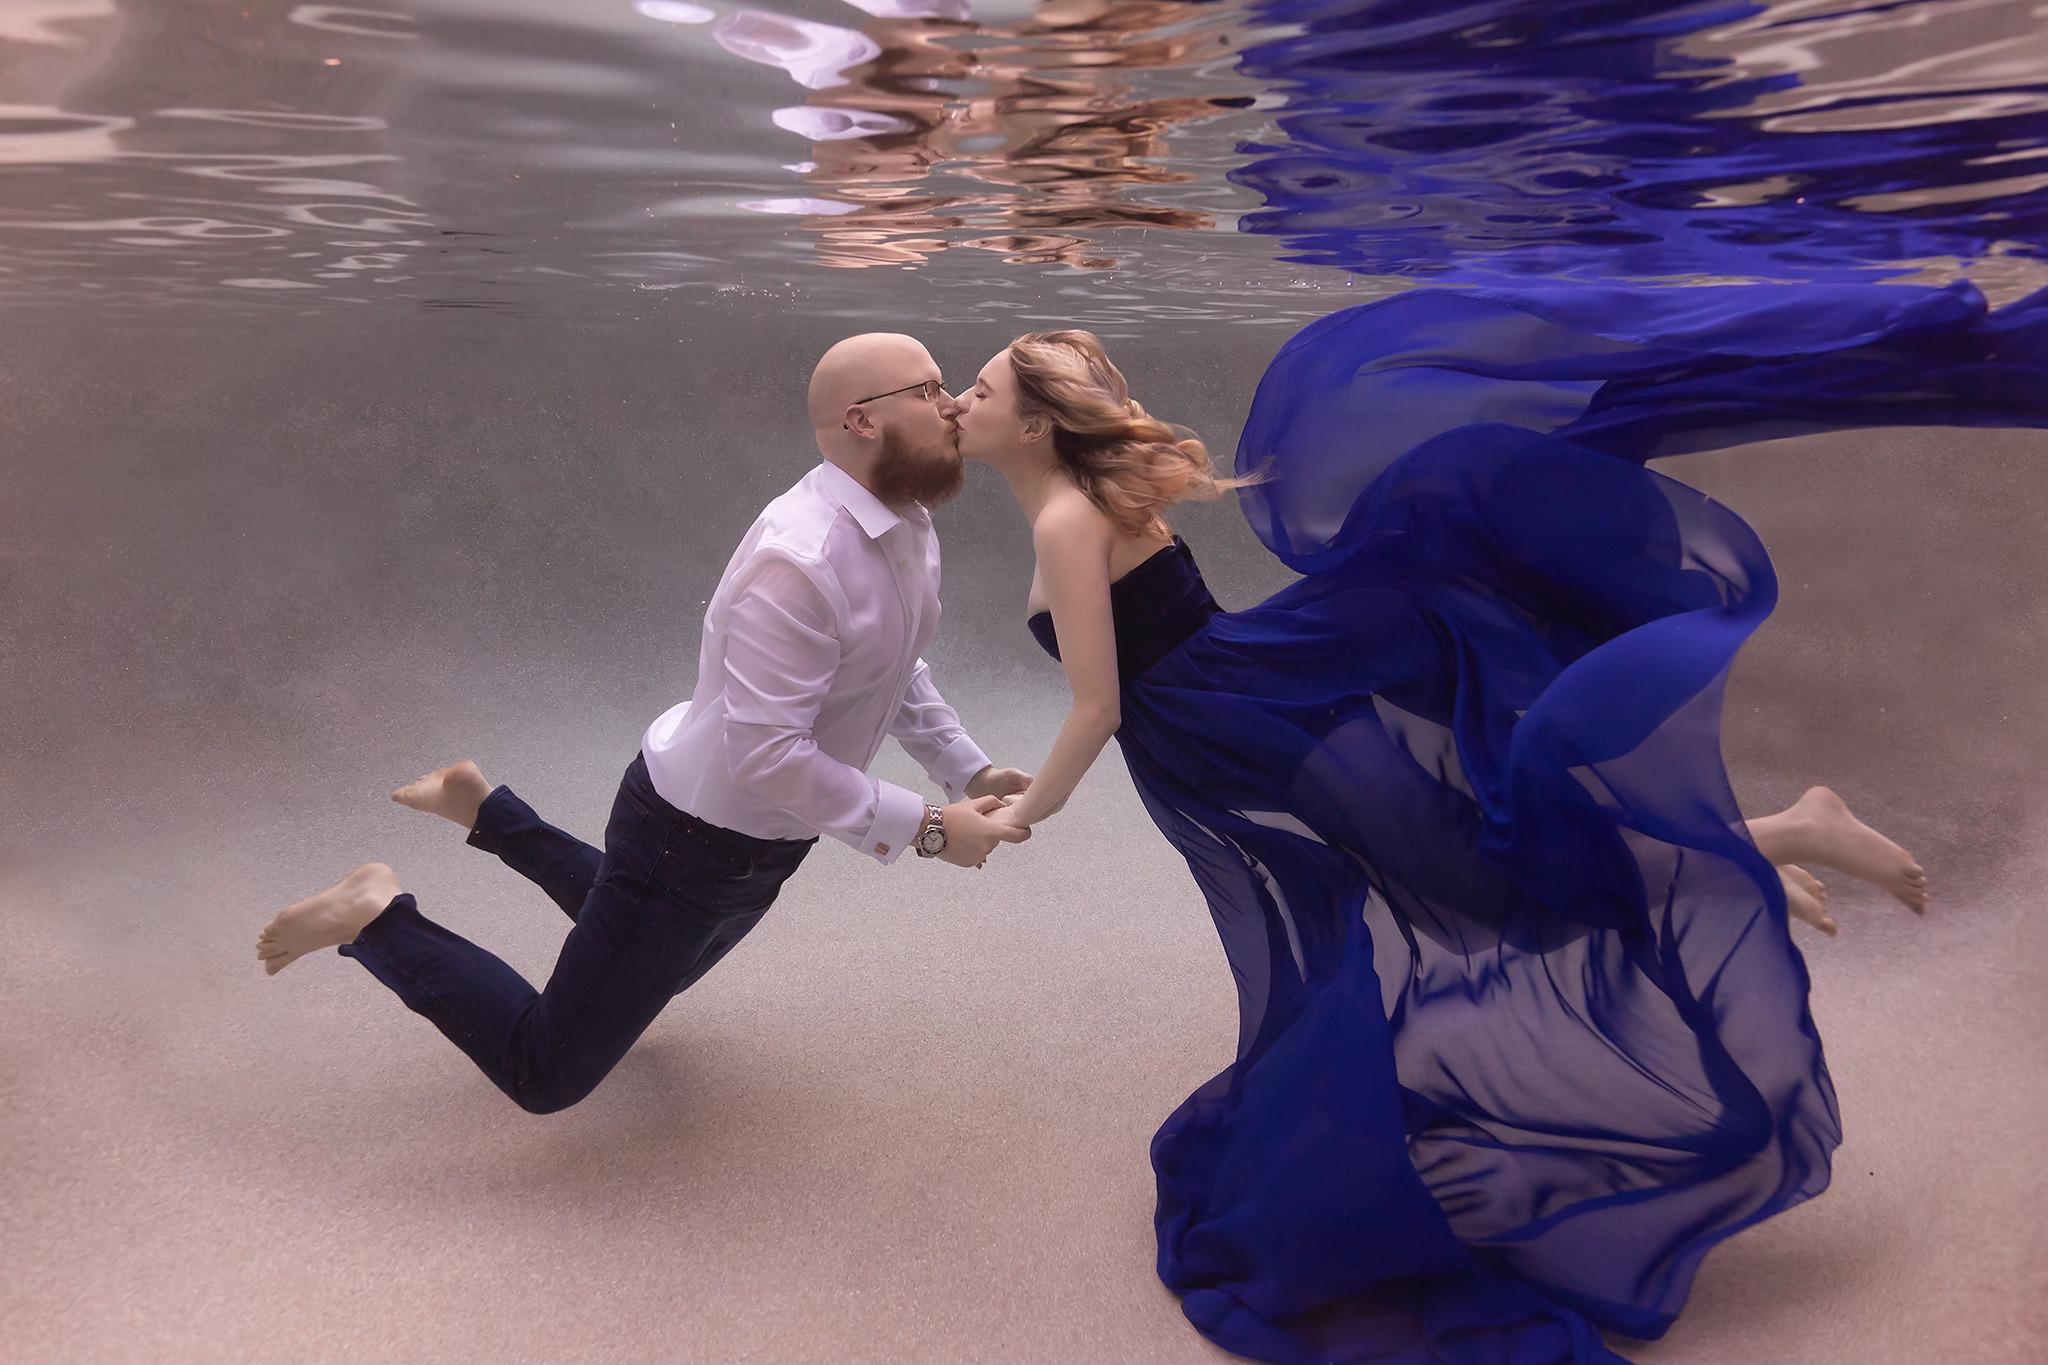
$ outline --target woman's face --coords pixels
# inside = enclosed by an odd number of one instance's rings
[[[1023,425],[1017,413],[1014,376],[1007,349],[996,354],[982,367],[973,384],[955,399],[959,451],[963,458],[998,464],[1023,446]]]

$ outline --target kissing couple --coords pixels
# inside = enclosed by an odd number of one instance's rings
[[[1160,1274],[1197,1328],[1228,1351],[1267,1360],[1614,1360],[1602,1333],[1660,1336],[1713,1245],[1822,1191],[1841,1129],[1792,922],[1836,933],[1822,866],[1926,912],[1927,873],[1824,786],[1757,818],[1739,810],[1721,756],[1720,703],[1729,665],[1777,598],[1769,556],[1734,512],[1647,467],[1651,458],[1823,425],[2048,425],[2048,403],[1991,411],[1967,372],[2014,337],[1958,288],[1736,286],[1677,289],[1416,290],[1330,315],[1290,339],[1259,381],[1233,475],[1219,473],[1198,437],[1149,413],[1094,335],[1073,329],[1018,336],[956,388],[913,337],[870,333],[837,342],[815,366],[807,402],[820,462],[757,516],[708,601],[693,695],[649,724],[615,798],[600,850],[553,826],[465,760],[398,788],[395,801],[445,818],[541,888],[573,922],[544,989],[423,915],[389,866],[375,862],[275,916],[256,947],[269,974],[327,947],[357,960],[528,1112],[555,1112],[586,1098],[658,1014],[752,930],[823,834],[885,865],[909,855],[970,870],[1056,815],[1114,737],[1143,804],[1205,898],[1240,996],[1237,1055],[1168,1117],[1153,1141]],[[969,459],[1001,473],[1031,527],[1036,563],[1023,621],[1067,676],[1072,706],[1036,773],[995,765],[969,736],[921,658],[939,626],[939,545],[930,510],[958,492]],[[1298,581],[1241,611],[1220,608],[1166,517],[1177,502],[1229,493]],[[943,804],[866,773],[890,735],[926,770]],[[1788,370],[1777,338],[1788,305],[1807,320],[1805,370]]]

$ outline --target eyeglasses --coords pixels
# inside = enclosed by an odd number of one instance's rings
[[[945,391],[942,380],[927,380],[917,384],[909,385],[855,401],[854,406],[871,402],[899,393],[918,390],[926,401],[935,402]]]
[[[926,401],[935,404],[946,392],[942,380],[926,380],[917,384],[909,385],[855,401],[851,406],[858,406],[901,393],[917,390]],[[852,430],[850,425],[842,421],[842,429]]]

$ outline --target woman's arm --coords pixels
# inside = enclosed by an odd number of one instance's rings
[[[1118,664],[1109,586],[1109,558],[1114,532],[1108,518],[1083,495],[1077,492],[1052,499],[1043,509],[1033,529],[1034,546],[1072,696],[1072,706],[1047,759],[1028,788],[1009,808],[993,814],[1006,822],[1028,826],[1059,811],[1120,724]]]

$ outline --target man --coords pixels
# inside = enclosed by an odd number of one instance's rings
[[[695,694],[650,725],[615,799],[601,852],[542,821],[522,800],[463,760],[396,790],[392,799],[466,827],[469,839],[539,885],[574,920],[551,978],[539,993],[497,957],[424,918],[386,864],[367,863],[329,890],[281,911],[260,936],[257,951],[271,975],[310,952],[338,946],[438,1028],[521,1107],[537,1114],[565,1109],[592,1091],[674,995],[692,985],[756,924],[822,833],[888,865],[910,848],[922,857],[978,868],[997,844],[1029,836],[987,815],[1031,783],[1028,773],[992,767],[936,689],[920,656],[938,626],[939,549],[927,508],[957,493],[963,479],[949,397],[927,349],[907,335],[867,333],[834,344],[813,372],[808,409],[823,462],[761,513],[735,552],[707,609]],[[942,808],[865,773],[886,736],[893,735],[952,799]]]

